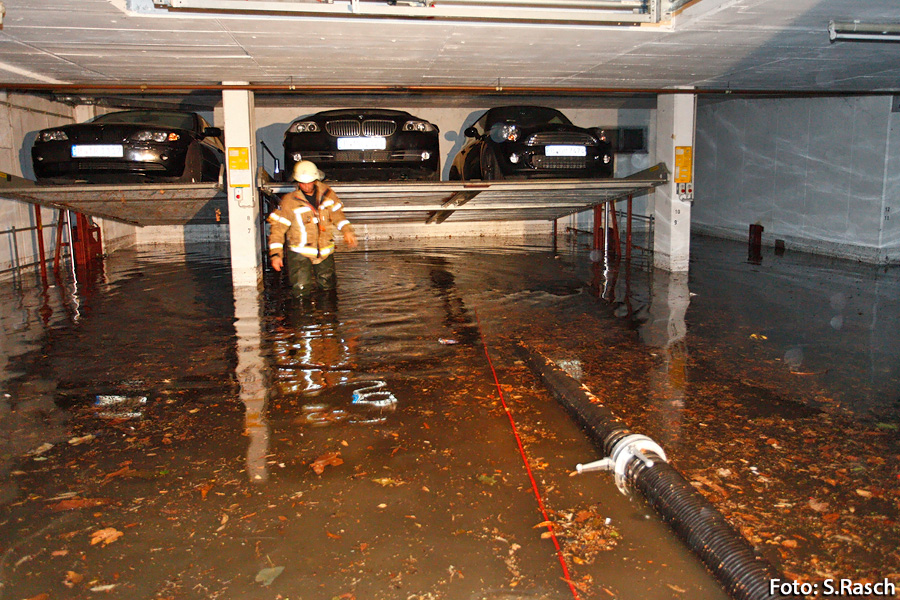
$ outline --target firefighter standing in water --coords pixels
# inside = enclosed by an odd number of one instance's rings
[[[279,207],[267,217],[270,223],[269,244],[270,263],[277,272],[286,267],[293,297],[298,298],[308,297],[316,286],[326,291],[334,291],[336,284],[334,231],[341,231],[345,244],[354,249],[357,245],[357,240],[352,227],[343,212],[341,201],[330,187],[320,181],[324,175],[313,162],[303,160],[295,164],[293,174],[298,190],[283,195]]]

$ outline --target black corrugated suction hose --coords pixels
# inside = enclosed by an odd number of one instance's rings
[[[651,466],[636,457],[627,464],[625,476],[629,486],[639,491],[662,518],[699,557],[732,597],[737,600],[768,600],[792,597],[782,595],[778,588],[771,590],[773,580],[785,581],[784,577],[766,560],[758,554],[746,540],[728,524],[720,512],[682,476],[656,453],[644,451],[646,458],[650,459]],[[554,396],[566,407],[606,456],[610,456],[619,441],[632,434],[621,420],[602,404],[597,397],[544,356],[520,343],[518,352],[532,370],[536,372]]]

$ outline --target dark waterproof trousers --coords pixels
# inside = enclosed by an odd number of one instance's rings
[[[310,295],[317,286],[321,289],[327,291],[335,290],[336,284],[336,275],[334,253],[318,264],[313,264],[311,260],[297,253],[289,251],[284,254],[291,288],[291,295],[296,298],[306,297]]]

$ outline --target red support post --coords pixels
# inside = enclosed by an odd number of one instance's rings
[[[610,245],[611,254],[615,256],[620,256],[620,240],[617,215],[614,201],[608,202],[609,208],[608,214],[609,216],[611,227],[609,230],[611,239],[609,247]]]
[[[43,234],[43,230],[41,209],[40,205],[35,204],[34,206],[37,237],[39,253],[39,258],[41,277],[45,285],[47,281],[47,275],[45,249]]]
[[[77,267],[82,268],[90,268],[92,261],[102,255],[102,246],[100,238],[100,227],[92,223],[89,217],[81,213],[77,213],[77,226],[72,240],[74,248],[75,262]]]
[[[61,255],[63,231],[64,224],[68,223],[68,211],[61,209],[58,210],[55,241],[54,256],[54,272],[58,274],[60,265]]]

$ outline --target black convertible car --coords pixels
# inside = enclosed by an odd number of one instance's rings
[[[510,178],[605,178],[613,175],[613,153],[609,143],[600,139],[589,130],[573,125],[567,117],[556,109],[534,106],[504,106],[490,109],[463,133],[468,139],[453,161],[449,176],[451,180],[492,180]]]
[[[284,173],[291,174],[295,163],[301,160],[313,161],[331,180],[339,181],[416,179],[421,180],[436,180],[440,178],[439,143],[439,130],[436,125],[403,111],[371,108],[325,111],[293,121],[284,135]]]
[[[212,127],[197,113],[165,110],[130,110],[104,114],[84,123],[51,128],[39,131],[32,147],[33,170],[38,183],[86,183],[185,182],[217,181],[225,153],[221,128]]]

